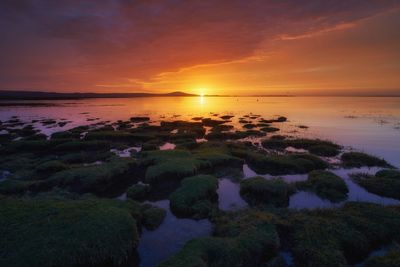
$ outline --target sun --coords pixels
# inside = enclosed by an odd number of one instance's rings
[[[206,96],[205,95],[206,89],[204,88],[199,88],[198,91],[199,91],[199,95],[202,97]]]

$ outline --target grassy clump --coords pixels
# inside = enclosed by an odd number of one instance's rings
[[[136,116],[138,117],[131,117],[130,120],[132,122],[145,122],[150,120],[150,117],[142,117]]]
[[[325,171],[317,170],[309,173],[307,181],[301,182],[297,182],[296,186],[300,189],[314,191],[318,196],[324,199],[327,199],[333,202],[337,202],[345,200],[349,191],[346,184],[341,177],[338,176],[331,172]]]
[[[98,166],[78,167],[59,172],[51,176],[41,183],[43,183],[53,187],[56,186],[63,188],[68,188],[73,191],[80,192],[86,192],[101,193],[107,191],[112,187],[125,180],[135,171],[137,164],[135,160],[130,158],[115,158]]]
[[[59,160],[65,163],[70,164],[77,164],[92,163],[98,161],[105,161],[114,156],[115,156],[115,154],[109,151],[81,151],[77,152],[67,153],[59,156]]]
[[[126,142],[130,144],[133,144],[139,141],[146,141],[154,139],[156,137],[151,133],[133,133],[124,131],[104,130],[105,131],[95,130],[97,131],[92,131],[88,133],[85,137],[85,140],[100,140],[112,142]]]
[[[343,208],[338,209],[318,210],[307,212],[300,212],[296,213],[291,216],[291,228],[293,232],[293,252],[297,263],[301,266],[348,266],[348,262],[355,262],[364,258],[371,251],[376,247],[394,241],[399,240],[400,236],[398,229],[400,225],[400,213],[398,209],[372,204],[351,202],[345,204]]]
[[[235,140],[242,139],[248,137],[254,136],[257,137],[261,137],[267,135],[265,134],[267,133],[256,130],[249,130],[245,131],[225,132],[211,132],[209,133],[204,137],[208,140]]]
[[[202,124],[205,126],[212,127],[223,124],[227,122],[226,120],[216,120],[209,118],[203,118],[202,120]]]
[[[378,158],[364,153],[358,152],[348,152],[343,154],[342,154],[341,158],[342,162],[345,167],[350,168],[354,167],[357,168],[365,166],[372,167],[372,166],[387,167],[393,167],[389,164],[383,159]]]
[[[366,174],[353,174],[352,179],[358,184],[363,187],[368,191],[375,194],[387,197],[395,198],[396,199],[400,199],[400,172],[396,170],[381,170],[376,173],[375,176]]]
[[[255,177],[244,180],[240,182],[240,194],[250,205],[269,204],[280,207],[286,207],[289,202],[289,196],[294,192],[294,188],[290,185],[286,183],[283,179],[277,178],[268,180],[262,177]]]
[[[265,126],[259,129],[262,131],[265,132],[275,132],[281,130],[278,128],[269,126]]]
[[[0,184],[0,194],[8,195],[17,194],[22,194],[29,190],[35,186],[37,182],[33,181],[23,181],[15,179],[9,179],[2,181]]]
[[[265,155],[261,153],[257,152],[253,152],[244,150],[236,150],[232,153],[239,157],[243,157],[252,169],[256,171],[257,173],[262,174],[280,175],[302,173],[307,173],[313,170],[324,169],[328,167],[328,165],[326,162],[315,156],[306,154],[277,155]]]
[[[151,186],[147,184],[143,184],[139,183],[132,186],[127,190],[127,197],[134,200],[142,200],[146,198],[150,192],[151,188]]]
[[[60,161],[56,160],[50,160],[36,166],[36,171],[43,174],[48,175],[64,170],[65,170],[69,167],[67,165]]]
[[[191,151],[177,149],[173,150],[157,151],[149,151],[142,154],[141,165],[147,167],[145,178],[146,182],[151,183],[155,183],[167,180],[179,180],[186,177],[195,175],[202,171],[207,172],[219,167],[228,167],[241,168],[243,164],[243,160],[229,154],[229,152],[217,147],[203,146]]]
[[[192,176],[199,172],[200,169],[208,166],[208,163],[202,160],[196,159],[189,151],[181,150],[167,150],[163,151],[149,151],[142,154],[141,165],[144,166],[149,166],[146,171],[145,178],[146,182],[151,183],[155,183],[160,182],[164,180],[179,180],[185,177]]]
[[[170,206],[173,213],[181,217],[185,217],[204,218],[210,216],[215,209],[217,209],[216,202],[218,198],[216,191],[218,187],[218,179],[209,175],[199,175],[197,176],[189,177],[182,180],[181,185],[177,190],[170,195]]]
[[[54,147],[54,151],[56,151],[63,154],[66,152],[70,153],[82,151],[106,151],[110,150],[111,146],[109,142],[105,141],[96,141],[98,140],[91,141],[79,140],[75,140],[73,141],[67,142],[57,145]]]
[[[253,129],[257,127],[256,125],[251,123],[246,123],[248,124],[245,124],[241,127],[248,129]]]
[[[33,267],[58,266],[103,266],[107,265],[118,266],[125,263],[137,245],[139,240],[134,214],[138,207],[132,202],[121,204],[114,201],[93,199],[77,200],[31,199],[0,198],[0,247],[1,253],[0,266],[29,266]]]
[[[274,138],[268,139],[263,141],[262,144],[264,148],[271,149],[282,150],[288,147],[293,147],[299,149],[306,149],[311,153],[320,156],[327,156],[329,157],[338,155],[340,152],[340,146],[336,144],[329,141],[317,139],[285,139]]]
[[[142,210],[143,219],[142,217],[142,223],[145,228],[149,230],[154,230],[158,228],[164,220],[166,216],[166,212],[164,209],[156,207],[149,205],[143,205]]]
[[[213,237],[207,237],[199,238],[189,241],[178,254],[160,265],[163,267],[184,266],[224,266],[228,267],[235,266],[259,266],[276,255],[279,244],[279,238],[275,226],[270,223],[268,216],[258,217],[247,214],[235,214],[231,217],[229,214],[218,219],[216,223],[216,230]]]
[[[374,256],[368,259],[365,264],[366,267],[393,267],[400,266],[400,250],[393,250],[395,251],[391,251],[384,255],[380,256]]]

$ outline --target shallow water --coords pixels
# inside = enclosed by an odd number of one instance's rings
[[[152,231],[144,229],[141,236],[138,251],[140,259],[140,266],[145,267],[149,267],[156,266],[160,263],[168,259],[172,255],[176,254],[185,244],[188,241],[194,238],[211,235],[212,225],[210,221],[206,219],[201,220],[183,219],[178,218],[172,214],[169,208],[169,200],[161,200],[163,201],[151,202],[147,202],[153,205],[157,206],[166,210],[167,214],[163,222],[160,227]]]
[[[349,146],[384,158],[399,168],[400,165],[400,97],[390,97],[263,97],[259,98],[253,97],[154,97],[150,98],[110,99],[61,100],[43,101],[24,101],[39,103],[51,103],[51,106],[0,106],[0,120],[5,121],[16,115],[26,122],[41,118],[66,119],[63,121],[71,121],[64,126],[52,125],[45,126],[38,122],[32,124],[47,134],[75,127],[80,125],[97,123],[101,121],[107,121],[126,120],[133,116],[151,116],[152,120],[164,119],[168,120],[187,119],[198,116],[215,118],[214,114],[225,115],[236,115],[232,120],[232,124],[238,125],[238,117],[251,113],[258,114],[265,118],[281,115],[288,117],[289,121],[279,125],[283,133],[300,136],[315,137],[333,140],[345,146]],[[300,128],[301,124],[310,128]],[[8,101],[0,101],[4,103]]]
[[[219,180],[219,185],[217,193],[218,193],[219,209],[226,211],[236,210],[239,209],[244,208],[248,206],[246,202],[240,197],[239,189],[239,184],[237,183],[232,182],[231,180],[226,178],[223,178]]]
[[[349,190],[348,197],[346,200],[340,203],[332,203],[331,201],[321,198],[312,192],[303,191],[299,191],[292,195],[290,198],[288,207],[292,209],[304,209],[327,208],[332,208],[341,206],[344,203],[350,201],[358,201],[375,203],[385,205],[396,205],[400,204],[400,200],[384,197],[368,192],[368,191],[352,181],[348,174],[357,173],[363,173],[374,174],[382,168],[365,168],[339,169],[333,169],[329,170],[342,178],[345,182]],[[298,174],[294,175],[287,175],[277,176],[283,178],[286,182],[290,183],[307,180],[309,174]],[[276,176],[256,174],[247,164],[243,166],[244,178],[248,178],[256,176],[260,176],[269,179],[276,177]],[[230,190],[239,190],[239,184],[232,184],[238,188]],[[230,200],[233,202],[239,202],[243,200],[236,199],[238,200]]]

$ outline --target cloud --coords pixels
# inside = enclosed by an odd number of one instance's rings
[[[229,62],[251,57],[260,46],[273,41],[279,37],[298,38],[333,29],[339,25],[350,25],[358,20],[378,14],[399,5],[397,1],[373,0],[322,1],[314,0],[303,1],[297,0],[257,0],[253,1],[235,0],[206,1],[202,0],[108,0],[93,1],[63,0],[58,1],[48,0],[2,0],[0,4],[0,33],[4,38],[0,45],[0,88],[28,88],[32,87],[49,89],[82,90],[93,88],[100,84],[124,84],[131,80],[148,81],[159,74],[199,65]]]

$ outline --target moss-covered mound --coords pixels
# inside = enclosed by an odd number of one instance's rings
[[[83,167],[82,166],[67,169],[57,172],[44,179],[32,180],[10,179],[0,184],[0,193],[7,194],[23,193],[27,191],[39,192],[40,191],[45,191],[55,187],[65,188],[77,192],[82,192],[102,193],[107,191],[111,188],[126,180],[130,179],[132,174],[136,171],[137,164],[134,159],[126,158],[115,158],[103,164]]]
[[[336,144],[329,141],[317,139],[283,139],[273,138],[271,139],[267,139],[262,142],[263,147],[269,149],[282,150],[288,147],[293,147],[299,149],[306,149],[311,153],[320,156],[327,156],[329,157],[338,155],[340,152],[340,146]]]
[[[279,128],[268,126],[264,126],[260,128],[261,131],[266,132],[276,132],[280,130]]]
[[[368,191],[375,194],[387,197],[395,198],[400,200],[400,171],[394,170],[381,170],[376,173],[375,176],[366,174],[356,174],[352,175],[352,179],[358,184],[363,187]]]
[[[212,147],[208,144],[207,144],[195,149],[191,152],[187,150],[181,150],[149,151],[142,154],[141,165],[145,167],[149,166],[146,171],[146,182],[151,183],[155,183],[170,180],[179,180],[185,177],[196,175],[202,171],[209,172],[220,167],[226,167],[241,168],[243,164],[243,160],[237,157],[230,155],[229,152],[219,147]]]
[[[374,256],[370,258],[365,262],[365,266],[368,267],[396,267],[400,266],[400,250],[394,250],[396,251],[391,251],[384,255],[380,256]]]
[[[240,182],[240,195],[251,205],[268,204],[280,207],[286,207],[288,204],[290,195],[294,192],[294,188],[290,185],[286,183],[283,179],[277,178],[268,180],[262,177],[255,177],[244,180]]]
[[[154,183],[161,182],[164,180],[178,180],[190,176],[197,174],[202,168],[206,168],[209,164],[207,162],[196,158],[188,151],[182,150],[167,150],[163,151],[150,151],[142,154],[141,166],[149,166],[146,171],[145,178],[147,183]]]
[[[91,199],[81,200],[21,199],[7,198],[0,198],[0,249],[1,253],[0,266],[28,266],[32,267],[59,266],[118,266],[125,263],[137,245],[139,238],[137,230],[135,217],[138,216],[138,206],[132,202],[121,203],[114,201]]]
[[[149,230],[153,230],[158,228],[164,220],[166,216],[166,211],[163,209],[146,204],[148,205],[142,205],[142,223],[145,228]]]
[[[321,159],[315,156],[307,154],[276,155],[267,155],[257,152],[250,152],[242,149],[238,150],[234,149],[232,153],[236,156],[244,158],[251,168],[260,174],[283,175],[287,174],[306,173],[313,170],[324,169],[328,167],[327,163]]]
[[[309,173],[307,181],[301,182],[297,182],[296,184],[299,189],[312,191],[316,193],[320,198],[327,199],[333,202],[337,202],[345,200],[349,191],[346,184],[341,177],[338,176],[331,172],[327,171],[316,170]]]
[[[197,176],[189,177],[182,180],[181,185],[177,190],[170,195],[170,206],[173,213],[181,217],[185,217],[204,218],[210,216],[215,209],[217,209],[217,202],[218,196],[216,193],[218,186],[218,179],[209,175],[199,175]]]
[[[134,200],[144,200],[148,195],[150,193],[151,187],[150,185],[141,183],[137,183],[139,184],[132,185],[132,186],[128,188],[127,193],[127,197]]]
[[[365,166],[370,167],[376,166],[383,167],[393,167],[383,159],[378,158],[364,153],[358,152],[348,152],[343,154],[342,153],[341,159],[344,166],[348,168],[353,168],[353,167],[357,168]]]
[[[390,242],[399,240],[400,236],[398,229],[400,225],[400,213],[398,209],[372,204],[351,202],[346,204],[343,208],[337,209],[319,210],[307,212],[299,212],[291,216],[290,228],[293,233],[293,252],[297,263],[301,266],[347,266],[352,262],[357,262],[364,258],[375,248],[381,246]]]
[[[229,215],[221,217],[216,223],[217,228],[213,237],[208,237],[200,238],[189,241],[179,253],[160,265],[164,267],[181,266],[224,266],[228,267],[237,266],[260,266],[276,255],[279,244],[279,238],[275,226],[271,224],[271,220],[269,216],[264,216],[258,217],[246,213],[241,216],[236,214],[231,217]]]

